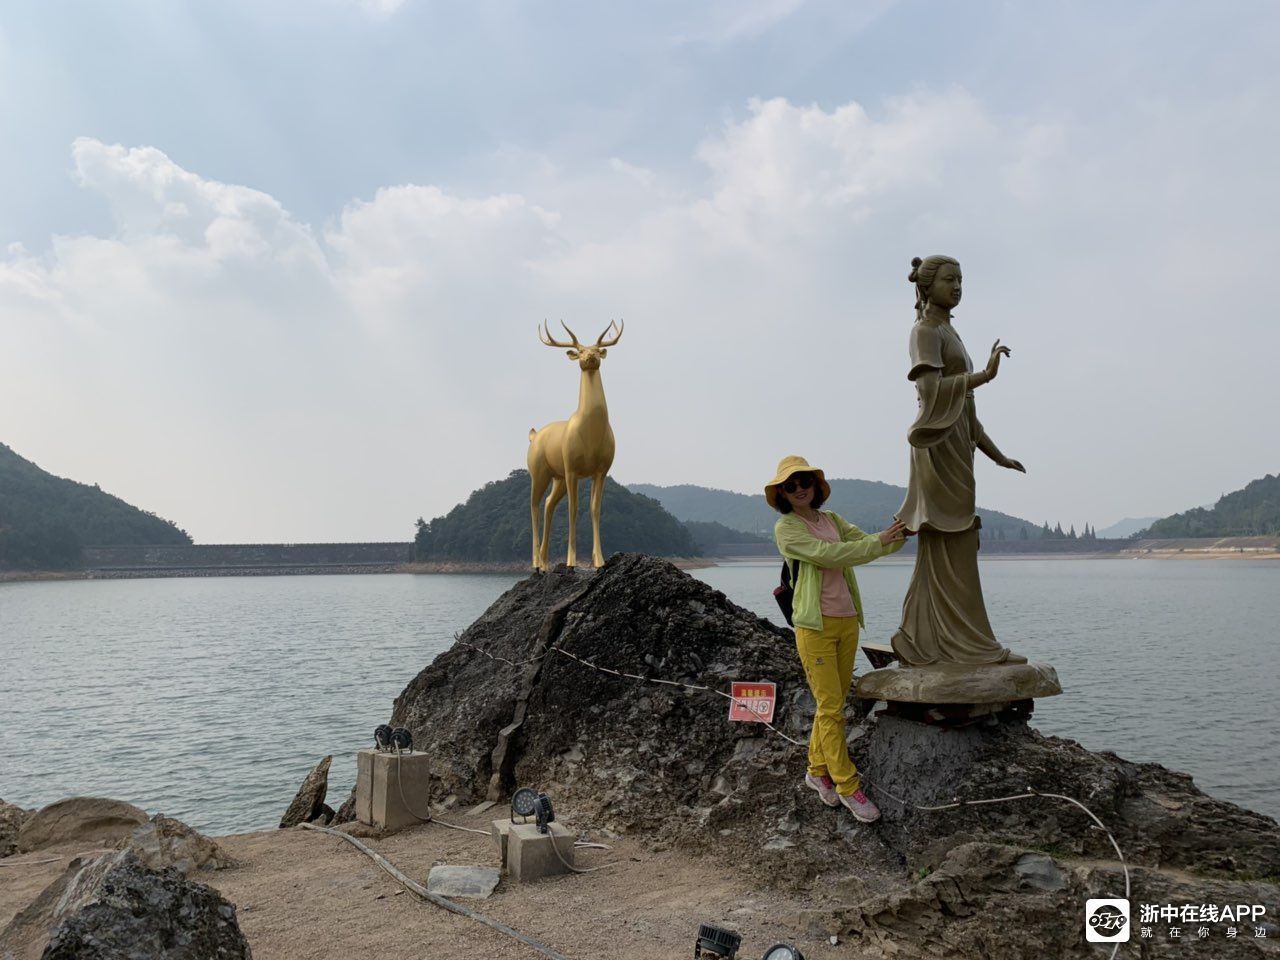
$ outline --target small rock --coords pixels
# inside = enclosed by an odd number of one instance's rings
[[[22,825],[31,815],[28,811],[16,805],[0,800],[0,858],[8,856],[17,851],[17,839],[19,831]]]
[[[472,866],[441,865],[432,868],[428,876],[427,891],[449,898],[464,899],[487,899],[499,884],[500,872],[495,868]]]
[[[356,812],[356,788],[353,786],[350,794],[346,800],[340,805],[330,825],[333,826],[349,823],[357,819]]]
[[[214,870],[224,869],[235,865],[235,861],[214,841],[177,819],[158,814],[149,821],[136,828],[129,836],[118,842],[116,849],[131,849],[144,866],[152,870],[161,870],[172,866],[186,876],[202,867]]]
[[[770,837],[762,846],[763,850],[785,850],[793,847],[797,844],[786,838],[778,836]]]
[[[327,779],[333,756],[326,756],[306,777],[280,822],[280,828],[293,827],[301,823],[312,821],[322,810],[327,790]]]
[[[1053,859],[1043,854],[1027,853],[1018,859],[1012,868],[1022,879],[1023,884],[1037,890],[1048,891],[1057,891],[1068,887],[1068,880],[1064,871],[1057,865]]]

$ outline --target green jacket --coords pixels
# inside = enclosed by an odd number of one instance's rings
[[[866,563],[900,550],[906,541],[900,540],[888,546],[882,545],[877,534],[867,534],[832,511],[822,511],[833,520],[842,542],[828,543],[815,537],[803,521],[793,513],[782,515],[775,524],[775,543],[785,560],[800,560],[797,581],[794,585],[793,626],[821,631],[823,623],[820,604],[822,583],[820,569],[842,569],[856,608],[860,627],[865,628],[864,608],[852,566]]]

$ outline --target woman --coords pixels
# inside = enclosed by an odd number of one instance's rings
[[[995,341],[985,368],[977,373],[952,322],[952,311],[961,301],[962,275],[959,263],[950,256],[914,257],[909,280],[916,288],[916,319],[909,342],[911,365],[908,377],[916,386],[919,403],[918,414],[907,435],[911,449],[908,494],[896,517],[919,538],[915,570],[904,602],[902,622],[891,644],[904,665],[1026,663],[1026,658],[1010,652],[996,640],[984,604],[977,563],[980,521],[975,512],[974,453],[980,451],[1000,467],[1026,473],[1021,463],[1004,455],[985,431],[975,412],[974,390],[996,378],[1002,357],[1009,357],[1011,349]]]
[[[831,493],[822,470],[811,467],[803,457],[789,456],[780,461],[776,477],[765,486],[765,498],[781,515],[775,526],[775,541],[784,559],[799,561],[794,587],[793,616],[797,648],[809,686],[817,704],[809,744],[806,785],[815,790],[828,806],[844,805],[858,820],[869,823],[879,818],[880,812],[861,789],[859,774],[849,755],[845,738],[844,705],[851,681],[860,627],[865,625],[858,584],[851,568],[902,549],[906,531],[900,521],[878,534],[867,534],[835,513],[818,510]]]

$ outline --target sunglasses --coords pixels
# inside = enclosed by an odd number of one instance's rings
[[[809,489],[814,485],[815,479],[813,475],[808,473],[799,473],[786,480],[781,486],[782,490],[789,494],[793,494],[799,489]]]

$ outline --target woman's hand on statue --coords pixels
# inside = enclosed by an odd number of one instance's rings
[[[892,525],[878,534],[878,538],[883,546],[888,546],[893,543],[904,539],[907,534],[907,530],[905,524],[900,520],[895,520]]]
[[[1018,471],[1025,474],[1027,472],[1024,466],[1020,461],[1006,457],[1000,462],[1000,466]]]
[[[1000,362],[1002,356],[1007,357],[1011,355],[1011,348],[1002,345],[998,339],[993,345],[986,367],[987,381],[994,380],[998,373]]]

